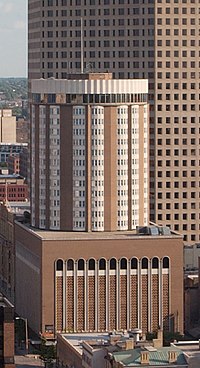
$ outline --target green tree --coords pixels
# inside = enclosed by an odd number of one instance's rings
[[[18,347],[22,348],[22,342],[25,341],[25,336],[24,321],[20,320],[15,320],[15,336],[17,343]]]
[[[184,340],[184,336],[182,335],[178,332],[164,332],[164,339],[163,337],[164,342],[164,346],[169,346],[171,342],[175,341],[174,340],[178,341],[182,341]]]
[[[43,362],[45,367],[47,368],[52,367],[52,364],[53,362],[56,358],[56,349],[54,345],[46,345],[46,339],[42,339],[40,351],[40,358]]]

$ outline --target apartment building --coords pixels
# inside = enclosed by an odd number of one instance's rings
[[[147,78],[149,82],[150,122],[150,194],[151,220],[164,224],[184,234],[185,244],[191,244],[200,240],[199,225],[200,187],[198,182],[199,170],[199,117],[199,50],[200,6],[198,0],[164,0],[159,0],[155,2],[151,0],[89,0],[83,1],[51,0],[45,1],[29,0],[29,78],[66,78],[69,73],[81,72],[82,66],[84,71],[104,72],[108,71],[113,73],[114,78]]]

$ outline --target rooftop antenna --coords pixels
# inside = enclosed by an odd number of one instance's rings
[[[81,74],[83,74],[84,70],[84,56],[83,41],[83,21],[81,16]]]

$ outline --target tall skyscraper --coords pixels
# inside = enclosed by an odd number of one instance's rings
[[[200,188],[198,179],[200,166],[198,145],[200,137],[199,128],[199,64],[197,60],[199,56],[200,28],[199,2],[195,0],[170,1],[134,0],[88,0],[84,1],[52,0],[45,1],[29,0],[29,78],[66,78],[68,73],[81,72],[81,50],[84,57],[84,70],[100,72],[108,71],[113,73],[114,78],[149,78],[149,98],[151,105],[150,128],[151,219],[157,222],[168,225],[173,229],[183,233],[185,242],[189,244],[200,240],[199,222]]]
[[[147,99],[148,87],[144,75],[153,71],[153,64],[148,66],[148,55],[154,60],[153,28],[154,4],[150,4],[148,15],[144,4],[144,24],[140,24],[140,4],[112,4],[106,1],[75,2],[49,1],[29,1],[29,87],[31,128],[30,132],[31,162],[31,225],[16,223],[15,232],[16,254],[16,312],[28,319],[31,328],[45,337],[54,336],[59,331],[104,331],[141,328],[143,332],[154,331],[160,327],[168,331],[183,331],[183,291],[181,282],[183,266],[183,242],[181,236],[165,227],[148,226],[149,180],[149,128],[148,121],[149,111]],[[137,54],[133,55],[133,43],[138,55],[138,63],[143,59],[143,64],[134,64],[135,72],[131,71]],[[132,19],[139,23],[137,43],[133,34],[136,30]],[[112,69],[114,76],[110,73],[106,69]],[[149,21],[149,29],[144,27]]]

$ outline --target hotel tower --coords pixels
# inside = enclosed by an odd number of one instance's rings
[[[63,80],[49,79],[32,81],[31,128],[31,194],[32,226],[42,229],[74,231],[101,231],[132,230],[139,226],[147,225],[149,221],[148,208],[149,190],[148,129],[148,107],[147,100],[148,86],[146,80],[112,80],[112,74],[91,74],[69,75],[73,79]]]

